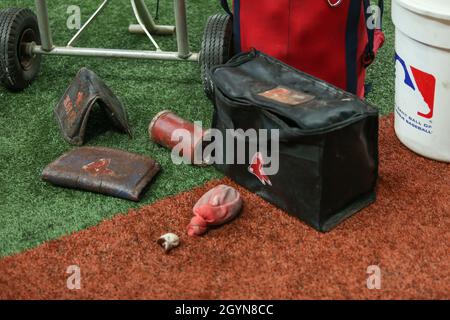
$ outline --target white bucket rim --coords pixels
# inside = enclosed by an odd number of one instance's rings
[[[435,18],[442,20],[446,20],[450,22],[450,0],[428,0],[425,2],[422,0],[393,0],[396,1],[404,8],[415,13],[430,17]]]

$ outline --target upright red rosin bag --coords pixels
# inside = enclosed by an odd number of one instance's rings
[[[356,94],[360,97],[364,97],[366,69],[374,60],[377,52],[384,42],[384,35],[381,29],[381,19],[384,5],[382,0],[378,1],[378,7],[372,7],[370,0],[233,0],[233,14],[226,0],[222,0],[222,5],[227,12],[233,16],[233,27],[234,49],[235,53],[248,51],[254,48],[278,59],[300,70],[330,83],[344,90]],[[379,21],[373,13],[378,12]]]

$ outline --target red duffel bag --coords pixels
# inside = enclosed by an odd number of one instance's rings
[[[377,7],[372,6],[370,0],[234,0],[232,13],[226,0],[222,0],[222,6],[232,16],[234,53],[249,51],[252,47],[274,57],[296,68],[317,77],[345,90],[364,98],[365,91],[364,86],[367,67],[374,61],[377,52],[384,42],[384,35],[381,29],[381,20],[384,2],[380,0]],[[374,15],[377,11],[378,17]]]

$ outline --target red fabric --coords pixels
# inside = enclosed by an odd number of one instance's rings
[[[378,30],[375,30],[374,48],[375,55],[377,54],[380,48],[384,45],[385,41],[385,36],[383,32],[381,30],[377,29]]]
[[[190,236],[201,235],[205,233],[209,226],[214,226],[221,225],[235,218],[242,208],[242,200],[238,191],[231,187],[224,185],[219,185],[209,191],[201,197],[195,205],[193,209],[194,216],[191,221],[188,227],[188,235]]]
[[[344,1],[336,7],[331,7],[327,0],[242,0],[234,2],[234,6],[239,5],[239,14],[241,45],[241,51],[248,51],[253,48],[275,57],[296,68],[326,81],[345,90],[348,90],[347,77],[346,44],[347,30],[347,24],[350,1]],[[366,70],[364,63],[364,54],[368,40],[364,11],[364,7],[362,4],[358,32],[358,47],[356,64],[358,77],[357,95],[363,98]],[[378,42],[375,49],[379,48],[382,42]]]
[[[357,90],[356,95],[362,98],[366,97],[365,96],[365,88],[366,68],[365,64],[366,60],[365,59],[366,49],[368,42],[368,38],[366,22],[366,18],[364,12],[364,6],[361,6],[361,14],[358,32],[359,37],[357,55]]]
[[[289,8],[290,0],[241,0],[239,3],[240,7],[241,51],[248,51],[252,48],[262,51],[281,60],[286,61],[288,57],[289,37],[289,31],[290,23],[286,9]]]
[[[345,1],[339,6],[335,8],[330,7],[328,1],[307,0],[309,1],[291,1],[289,52],[290,52],[286,62],[298,69],[335,85],[345,90],[347,89],[346,52],[345,48],[346,42],[346,28],[350,1]]]

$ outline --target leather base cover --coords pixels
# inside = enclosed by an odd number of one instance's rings
[[[82,68],[66,91],[56,107],[54,112],[64,139],[71,144],[80,146],[83,145],[87,123],[92,109],[96,103],[101,106],[117,128],[126,133],[131,137],[132,135],[128,120],[128,117],[124,105],[95,73],[85,68]]]
[[[105,194],[134,201],[139,201],[146,187],[160,170],[160,165],[154,160],[145,156],[134,154],[119,150],[99,147],[81,147],[66,153],[43,169],[42,180],[59,186],[78,189]]]

